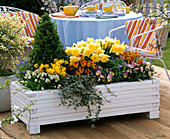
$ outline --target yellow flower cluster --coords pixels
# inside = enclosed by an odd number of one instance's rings
[[[110,48],[109,54],[110,53],[116,53],[116,55],[122,54],[126,48],[126,44],[124,44],[124,41],[121,45],[120,40],[115,39],[117,38],[113,39],[112,39],[108,37],[105,38],[105,43],[103,45],[104,50],[105,49]]]
[[[92,61],[97,62],[101,61],[101,62],[105,63],[109,60],[109,56],[103,53],[105,52],[101,46],[100,41],[101,40],[96,40],[96,41],[92,38],[87,38],[87,41],[86,42],[82,41],[76,43],[78,44],[75,44],[75,42],[71,48],[69,47],[66,48],[66,52],[69,57],[70,55],[70,63],[71,65],[76,62],[80,61],[80,59],[79,55],[84,55],[82,56],[87,57],[91,59]],[[76,65],[77,67],[79,66],[77,65]]]
[[[50,65],[48,64],[41,64],[40,66],[37,64],[34,65],[35,68],[39,68],[39,70],[41,73],[44,72],[48,72],[51,76],[56,74],[60,75],[64,77],[66,75],[67,75],[66,71],[66,67],[62,66],[68,64],[68,61],[64,60],[60,59],[62,60],[54,59],[54,63],[50,63]]]

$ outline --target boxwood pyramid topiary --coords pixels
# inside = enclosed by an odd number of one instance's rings
[[[51,19],[47,13],[46,13],[41,17],[41,21],[40,23],[37,27],[36,33],[34,35],[33,49],[31,54],[29,56],[33,62],[33,64],[34,64],[38,63],[39,65],[42,64],[48,63],[48,64],[53,62],[55,58],[60,59],[66,59],[66,54],[63,45],[62,45],[58,34],[58,30],[56,25],[51,21]]]

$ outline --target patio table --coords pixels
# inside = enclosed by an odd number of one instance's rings
[[[68,18],[52,17],[52,22],[53,22],[57,25],[60,38],[61,42],[66,46],[64,47],[68,46],[71,47],[73,43],[75,43],[82,40],[86,41],[88,37],[91,37],[95,39],[101,38],[102,39],[106,37],[111,29],[118,27],[125,24],[126,21],[131,20],[138,19],[143,17],[141,13],[139,14],[137,14],[131,11],[131,12],[127,14],[124,16],[120,16],[117,18],[97,19],[92,17],[92,18],[83,17],[75,18]],[[113,37],[117,36],[120,40],[121,42],[125,41],[128,45],[129,43],[125,30],[126,29],[121,29],[117,31],[116,30],[113,34],[112,32],[112,37]]]

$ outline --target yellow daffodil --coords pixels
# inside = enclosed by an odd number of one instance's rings
[[[94,42],[94,39],[92,38],[87,38],[86,44],[89,44],[90,42]]]
[[[66,50],[65,51],[68,56],[70,56],[71,52],[71,48],[70,47],[66,47]]]
[[[90,44],[89,42],[88,48],[92,50],[93,51],[97,50],[96,49],[96,44],[91,42]]]
[[[88,57],[92,54],[92,50],[86,47],[84,50],[84,55]]]
[[[71,54],[74,56],[78,56],[80,53],[79,49],[75,47],[71,49]]]
[[[103,54],[104,52],[105,51],[100,48],[99,47],[96,51],[96,54]]]
[[[100,55],[101,62],[106,63],[109,59],[108,58],[109,56],[105,54],[100,54],[99,57]]]
[[[99,56],[97,54],[93,54],[91,57],[91,59],[95,62],[99,62]]]
[[[96,38],[95,43],[102,43],[102,39],[97,39]]]

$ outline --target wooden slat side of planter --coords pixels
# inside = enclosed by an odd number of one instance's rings
[[[60,102],[60,98],[58,94],[61,90],[50,90],[38,91],[24,90],[20,84],[16,82],[12,82],[10,88],[11,86],[11,97],[12,105],[16,105],[22,108],[31,103],[34,103],[31,110],[23,115],[20,119],[27,124],[27,128],[31,134],[35,134],[40,133],[40,125],[72,121],[85,119],[85,115],[87,115],[86,108],[80,107],[77,112],[72,107],[68,108],[65,106],[59,106]],[[106,89],[106,85],[101,85],[95,86],[100,90],[101,90],[104,96],[109,102],[108,104],[105,100],[102,110],[100,117],[114,116],[118,115],[129,114],[135,113],[148,112],[149,118],[159,118],[159,108],[160,104],[159,87],[159,80],[154,78],[153,79],[140,82],[122,82],[120,83],[108,84]],[[108,93],[108,87],[112,93]]]

